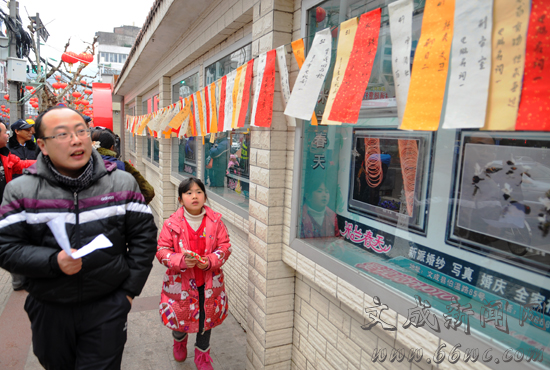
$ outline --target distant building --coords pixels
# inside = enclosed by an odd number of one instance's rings
[[[114,32],[95,32],[98,37],[98,68],[100,72],[101,81],[105,83],[112,83],[114,76],[119,74],[127,58],[133,44],[140,30],[140,27],[130,26],[114,27]]]

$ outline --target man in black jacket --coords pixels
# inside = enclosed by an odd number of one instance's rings
[[[10,152],[16,155],[23,160],[35,160],[37,157],[36,149],[36,145],[33,140],[33,126],[24,120],[20,119],[15,122],[11,125],[11,129],[13,133],[8,143],[8,147],[10,150]]]
[[[33,351],[45,369],[119,369],[126,340],[127,318],[133,298],[139,295],[148,277],[156,250],[156,229],[150,208],[146,205],[135,180],[126,172],[116,170],[116,165],[104,161],[92,147],[89,130],[80,114],[71,108],[55,107],[41,114],[35,124],[37,143],[41,150],[36,164],[28,168],[25,175],[7,184],[0,213],[0,267],[26,276],[29,295],[25,303],[33,334]],[[76,259],[61,249],[46,222],[59,217],[63,219],[73,253],[90,242],[102,233],[113,245]]]

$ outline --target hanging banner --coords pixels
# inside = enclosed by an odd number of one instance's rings
[[[358,25],[358,18],[353,18],[343,22],[340,26],[340,30],[338,42],[336,60],[329,94],[323,115],[321,124],[326,125],[341,125],[341,122],[329,120],[329,116],[332,110],[333,103],[340,88],[348,65],[351,54]]]
[[[233,113],[234,107],[233,92],[235,84],[237,73],[237,69],[227,74],[226,92],[225,103],[226,101],[225,108],[224,131],[230,131],[233,127]]]
[[[313,113],[330,64],[332,39],[329,27],[324,30],[317,32],[314,38],[313,43],[303,67],[299,73],[286,108],[284,114],[305,120],[310,119]]]
[[[290,92],[289,77],[287,65],[285,46],[283,45],[276,49],[277,65],[278,65],[282,97],[283,101],[283,109],[285,109],[287,104],[290,97]],[[285,115],[287,126],[294,127],[296,126],[296,121],[294,117],[289,116]]]
[[[209,132],[214,133],[218,132],[218,130],[217,125],[218,127],[217,118],[217,99],[216,95],[217,91],[216,87],[216,83],[212,83],[209,87],[209,91],[210,95],[209,103],[210,121]]]
[[[340,87],[332,105],[332,109],[328,118],[332,121],[347,123],[357,123],[363,97],[369,81],[373,64],[376,54],[379,36],[381,17],[381,9],[377,8],[361,16],[353,44],[353,48]]]
[[[401,128],[407,130],[420,130],[433,131],[438,130],[445,91],[450,50],[453,37],[453,29],[455,0],[426,0],[420,39],[415,54],[407,102]]]
[[[260,55],[258,61],[258,70],[256,78],[257,80],[251,118],[251,126],[264,127],[270,127],[272,122],[275,70],[276,49]]]
[[[491,44],[493,0],[479,0],[474,2],[464,1],[457,1],[454,20],[454,33],[452,45],[451,65],[446,110],[444,121],[442,127],[451,129],[468,128],[482,128],[485,122],[491,66]]]
[[[245,122],[249,104],[250,96],[250,89],[253,76],[253,69],[254,59],[250,59],[246,65],[246,74],[243,69],[244,80],[242,83],[242,90],[240,89],[241,94],[240,95],[240,108],[238,118],[237,127],[240,128],[244,127]]]
[[[237,128],[238,119],[240,111],[240,107],[242,102],[242,89],[244,89],[244,75],[246,72],[246,64],[238,67],[236,71],[235,82],[233,87],[232,96],[233,107],[232,114],[231,128],[233,129]]]
[[[410,84],[410,77],[412,30],[413,0],[401,0],[388,5],[390,24],[390,31],[392,47],[392,66],[396,98],[399,125],[399,129],[402,123]]]
[[[219,80],[217,84],[219,88],[219,92],[217,96],[219,97],[218,108],[219,106],[218,115],[218,132],[224,132],[226,123],[225,118],[226,96],[227,74]]]
[[[210,132],[211,117],[210,106],[210,92],[209,87],[210,86],[206,85],[203,90],[204,92],[203,96],[204,98],[203,102],[205,115],[205,123],[206,129],[205,134],[211,133]]]
[[[141,136],[145,136],[145,134],[143,133],[146,126],[150,120],[151,119],[151,115],[149,113],[141,122],[137,130],[137,134]]]
[[[550,2],[541,0],[532,0],[531,11],[526,44],[525,68],[521,98],[516,126],[516,130],[527,130],[550,131],[550,125],[549,121],[550,113],[550,107],[548,97],[548,93],[550,90],[550,66],[544,70],[547,59],[550,63],[550,38],[547,36],[550,31]]]
[[[493,19],[491,76],[490,80],[486,119],[484,129],[489,130],[515,130],[517,116],[520,98],[525,56],[525,41],[529,17],[529,0],[518,0],[514,1],[504,0],[494,0]]]
[[[255,119],[257,107],[259,99],[260,92],[262,85],[262,81],[264,72],[266,65],[267,53],[263,53],[258,56],[257,68],[256,81],[254,97],[252,107],[252,112],[250,124],[251,126],[255,126]]]
[[[304,44],[303,39],[299,39],[291,42],[292,51],[298,65],[299,69],[301,69],[305,60],[305,48]],[[318,123],[317,118],[314,111],[311,118],[311,124],[317,127]],[[286,101],[285,110],[287,104],[288,106],[288,101]],[[294,121],[295,121],[295,117],[291,117]],[[290,92],[290,86],[289,89]],[[289,97],[290,100],[290,94]],[[291,116],[286,116],[289,117]]]
[[[190,106],[191,111],[191,115],[189,125],[189,131],[192,137],[194,137],[198,136],[200,131],[198,131],[197,124],[198,119],[199,121],[197,108],[196,95],[191,93],[190,97],[191,107]]]

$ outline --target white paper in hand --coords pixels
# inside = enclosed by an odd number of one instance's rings
[[[70,256],[74,259],[80,258],[98,249],[104,249],[112,246],[112,244],[108,238],[104,234],[100,234],[89,243],[73,253],[71,252],[70,241],[69,241],[65,226],[65,216],[59,216],[49,221],[47,224],[50,228],[56,240],[62,249]]]

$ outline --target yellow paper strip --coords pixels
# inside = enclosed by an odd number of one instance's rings
[[[238,118],[240,110],[240,103],[238,102],[239,88],[241,78],[244,82],[244,78],[243,67],[247,66],[244,65],[237,68],[234,86],[232,94],[232,100],[233,106],[232,117],[231,128],[237,128]]]
[[[408,97],[401,129],[408,130],[419,130],[436,131],[439,126],[448,70],[450,49],[453,36],[453,29],[455,0],[426,0],[420,39],[415,54]]]
[[[202,90],[197,92],[196,96],[197,100],[196,103],[198,111],[199,119],[199,123],[200,133],[197,134],[203,137],[206,133],[206,127],[205,116],[203,100],[204,89]]]
[[[323,115],[321,125],[341,125],[341,122],[333,121],[328,119],[330,113],[337,93],[341,85],[351,54],[358,25],[358,18],[352,18],[342,23],[340,27],[336,59],[330,91],[329,95]]]
[[[150,120],[150,115],[146,115],[148,116],[142,120],[138,128],[137,133],[139,135],[144,137],[143,132],[146,126]]]
[[[211,116],[210,119],[211,120],[210,127],[210,131],[211,133],[215,133],[218,131],[217,126],[217,110],[216,89],[216,83],[212,83],[209,88],[210,92],[210,101],[209,99],[210,105]]]
[[[525,44],[529,15],[529,0],[495,0],[493,7],[492,63],[486,119],[483,129],[488,130],[515,130],[517,116],[521,91],[525,57]]]

